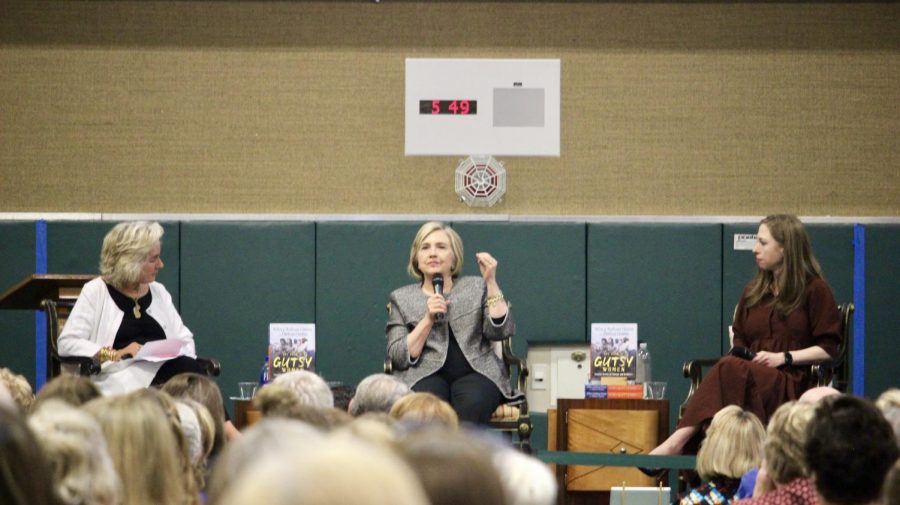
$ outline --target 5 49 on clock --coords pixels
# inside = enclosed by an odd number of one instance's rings
[[[458,99],[454,100],[420,100],[420,115],[441,115],[445,114],[454,115],[473,115],[477,114],[477,100],[467,100]]]

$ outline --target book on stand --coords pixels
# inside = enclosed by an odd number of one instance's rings
[[[624,382],[635,379],[637,360],[637,323],[592,323],[591,328],[591,381],[605,383]]]
[[[296,370],[307,370],[315,373],[316,344],[315,339],[315,324],[297,323],[270,323],[269,328],[269,381],[285,373]]]

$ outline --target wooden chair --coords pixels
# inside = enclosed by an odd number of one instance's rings
[[[811,366],[811,374],[816,377],[816,386],[826,386],[830,385],[845,392],[849,378],[849,361],[847,360],[848,350],[852,344],[850,331],[852,327],[851,319],[855,308],[852,302],[837,306],[841,316],[841,341],[838,354],[836,357]],[[679,410],[679,419],[682,417],[687,404],[699,387],[702,380],[704,369],[712,366],[719,361],[719,358],[697,359],[688,361],[683,364],[683,376],[691,381],[688,393]]]
[[[506,370],[510,377],[516,377],[513,389],[514,394],[519,398],[515,401],[499,405],[493,414],[488,424],[490,429],[508,434],[512,439],[514,445],[526,454],[532,454],[531,436],[533,429],[533,423],[529,415],[527,399],[524,394],[526,387],[529,371],[526,360],[515,355],[512,350],[511,337],[496,343],[495,352],[502,357]],[[390,358],[386,357],[384,361],[384,373],[391,374],[393,370]],[[517,371],[517,375],[513,374]]]

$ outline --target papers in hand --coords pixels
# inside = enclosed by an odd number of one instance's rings
[[[168,360],[176,357],[182,354],[182,342],[175,339],[164,339],[158,340],[150,341],[143,345],[134,358],[136,360],[142,360],[156,362]]]

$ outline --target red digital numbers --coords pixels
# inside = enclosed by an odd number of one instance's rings
[[[420,100],[420,114],[441,115],[472,115],[477,114],[477,100]]]

